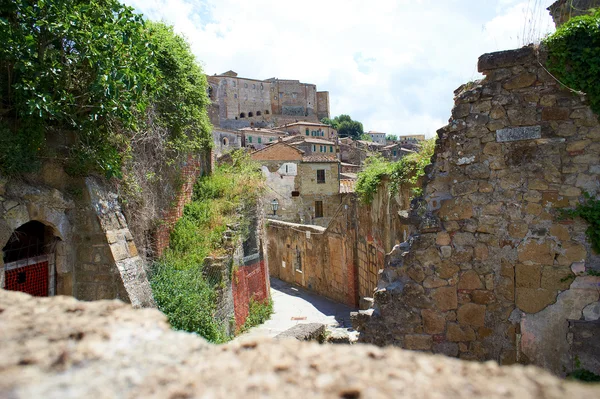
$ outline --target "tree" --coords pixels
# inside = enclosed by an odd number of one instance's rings
[[[364,132],[362,123],[354,120],[347,114],[341,114],[333,119],[325,118],[321,120],[322,123],[331,125],[335,129],[338,131],[339,137],[350,137],[357,141]]]
[[[386,136],[386,140],[395,141],[399,140],[398,139],[398,136],[394,134],[391,134]]]
[[[360,136],[360,140],[372,142],[373,140],[371,136],[367,134],[364,133]]]
[[[8,174],[30,171],[38,165],[40,156],[44,151],[46,132],[69,132],[77,134],[77,142],[70,149],[67,167],[73,173],[86,174],[92,170],[103,172],[108,177],[121,175],[121,168],[135,132],[145,133],[143,128],[149,108],[155,108],[170,132],[170,142],[191,144],[180,148],[191,149],[210,144],[206,107],[208,103],[205,92],[206,80],[185,42],[164,25],[151,23],[149,28],[142,17],[116,0],[15,0],[0,4],[0,94],[0,107],[3,117],[0,121],[0,171]]]

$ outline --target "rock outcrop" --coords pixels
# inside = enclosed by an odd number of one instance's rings
[[[401,350],[394,348],[383,349],[368,345],[341,346],[299,342],[295,340],[269,341],[254,341],[214,347],[195,335],[170,330],[164,316],[155,309],[135,309],[119,301],[80,302],[70,297],[36,298],[24,294],[0,290],[0,397],[17,398],[48,397],[74,398],[87,397],[101,398],[126,397],[298,397],[332,397],[351,398],[372,397],[452,398],[467,397],[506,398],[511,397],[534,398],[595,397],[600,393],[600,387],[563,381],[537,368],[517,366],[503,367],[491,362],[477,363]]]

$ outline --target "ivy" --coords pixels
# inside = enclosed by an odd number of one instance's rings
[[[425,173],[425,168],[431,161],[435,146],[435,140],[432,139],[422,142],[420,152],[410,154],[402,158],[396,162],[389,162],[379,155],[368,157],[363,168],[359,173],[355,190],[362,203],[370,204],[378,190],[381,182],[384,177],[389,177],[391,182],[390,189],[391,194],[396,194],[404,183],[413,186],[415,186],[419,180]],[[413,193],[419,196],[421,188],[413,187]]]
[[[574,209],[563,209],[562,212],[563,216],[570,217],[580,217],[586,221],[589,225],[586,231],[586,234],[592,245],[593,250],[597,253],[600,253],[600,200],[596,199],[588,193],[584,193],[584,201]]]
[[[168,142],[175,151],[194,151],[210,145],[210,126],[205,110],[208,103],[205,78],[186,42],[163,23],[146,23],[141,15],[116,0],[16,0],[0,3],[0,91],[0,107],[4,128],[9,128],[16,140],[0,148],[0,172],[11,174],[29,171],[31,165],[39,164],[40,154],[44,153],[44,140],[39,139],[39,131],[59,135],[75,134],[76,138],[68,153],[67,166],[71,173],[83,175],[96,170],[110,177],[121,177],[123,162],[130,154],[132,140],[153,130],[151,124],[165,127],[169,136]],[[39,145],[34,152],[19,143],[33,141]],[[20,153],[22,157],[12,156],[13,151]],[[32,131],[30,124],[39,128]]]
[[[563,84],[572,89],[585,92],[588,96],[591,108],[600,115],[600,86],[597,79],[600,75],[600,11],[596,11],[591,15],[574,17],[557,29],[558,30],[544,41],[548,49],[548,56],[547,67]]]

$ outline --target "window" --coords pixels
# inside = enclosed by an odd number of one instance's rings
[[[261,116],[262,115],[261,111],[257,111],[256,114],[257,116]]]
[[[233,81],[233,87],[236,87],[236,83],[237,82]]]
[[[252,143],[252,136],[248,136],[248,142],[251,143]]]
[[[307,128],[305,132],[306,136],[309,136],[309,129]]]
[[[265,114],[268,114],[266,115],[270,114],[270,111],[269,110],[265,110]]]
[[[269,138],[269,142],[272,142],[273,140],[273,138]]]
[[[302,265],[301,252],[297,246],[296,245],[295,267],[296,271],[302,272]]]
[[[321,201],[315,201],[315,218],[319,218],[323,217],[323,202]]]
[[[262,143],[262,138],[260,137],[258,137],[258,140],[257,140],[259,144]]]
[[[324,169],[320,169],[318,170],[317,171],[317,182],[318,184],[325,183],[325,171]]]
[[[224,146],[228,146],[229,142],[228,138],[223,138],[223,140],[222,141]]]
[[[393,150],[393,156],[396,157],[397,155],[397,150]]]
[[[246,114],[245,116],[245,113],[240,113],[240,118],[245,118]]]
[[[252,86],[253,89],[256,89],[256,85],[254,83]]]
[[[311,146],[313,147],[313,152],[316,152],[316,145]]]
[[[300,192],[298,191],[292,191],[291,194],[292,197],[298,197],[300,196]]]
[[[254,116],[252,112],[249,112],[248,115],[248,117],[253,117]]]
[[[333,146],[330,146],[329,149],[330,149],[330,153],[333,153]]]
[[[237,97],[237,94],[234,94],[234,98],[237,99],[238,95]]]
[[[324,152],[323,148],[325,147],[322,145],[320,145],[320,152]]]

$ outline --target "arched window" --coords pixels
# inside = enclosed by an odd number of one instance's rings
[[[257,116],[261,116],[262,115],[261,111],[257,111],[256,114]]]
[[[252,112],[249,112],[248,115],[248,117],[253,117],[254,116]]]
[[[246,117],[245,113],[241,112],[243,113],[240,113],[240,118],[245,118]]]
[[[270,111],[269,110],[265,110],[265,114],[268,114],[266,115],[270,114]]]
[[[222,141],[222,142],[224,146],[228,146],[229,144],[229,142],[228,138],[224,137]]]

